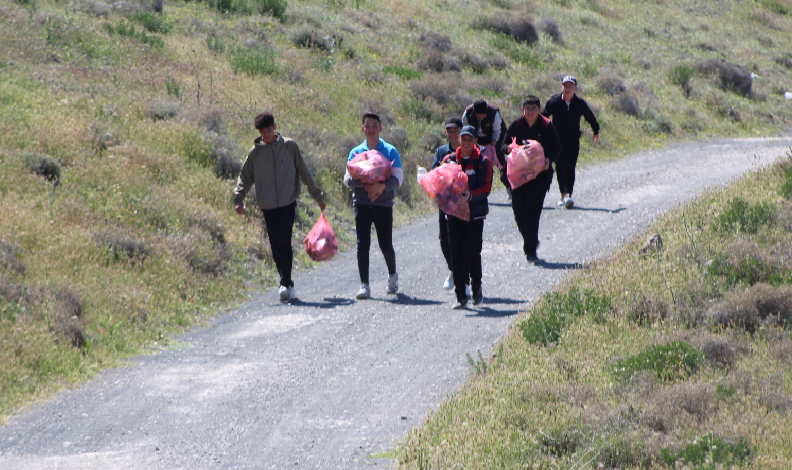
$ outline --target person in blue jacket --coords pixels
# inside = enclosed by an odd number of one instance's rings
[[[357,241],[357,257],[361,286],[356,295],[357,299],[367,299],[371,297],[371,291],[369,283],[369,255],[371,239],[371,226],[374,225],[381,250],[385,259],[389,275],[386,293],[395,295],[398,291],[398,275],[396,269],[395,251],[392,242],[393,208],[396,190],[401,186],[403,179],[403,170],[400,156],[395,147],[379,138],[383,127],[379,116],[374,113],[365,113],[362,117],[362,127],[366,140],[349,152],[348,163],[357,155],[369,150],[376,150],[392,162],[393,166],[390,179],[382,183],[366,184],[352,178],[347,170],[344,177],[344,185],[353,190],[353,203]],[[369,191],[375,192],[384,191],[374,201],[367,196]]]

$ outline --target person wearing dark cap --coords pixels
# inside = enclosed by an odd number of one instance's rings
[[[552,121],[558,132],[562,148],[561,153],[556,163],[557,181],[561,195],[557,205],[569,209],[575,204],[572,198],[575,180],[575,169],[580,150],[579,140],[581,135],[580,124],[581,116],[592,126],[594,144],[598,142],[600,127],[597,120],[586,101],[576,96],[577,86],[577,79],[569,74],[562,79],[562,93],[552,96],[547,102],[541,114],[549,119],[552,115]]]
[[[523,116],[513,121],[509,126],[506,133],[505,142],[511,143],[513,137],[518,145],[524,145],[529,139],[539,142],[542,146],[547,163],[545,169],[532,180],[512,190],[512,208],[516,223],[524,241],[524,252],[528,263],[538,264],[542,262],[537,256],[539,223],[545,196],[549,190],[552,182],[553,171],[549,163],[555,162],[561,151],[558,135],[552,122],[547,118],[540,115],[541,103],[538,97],[529,94],[523,101]],[[504,143],[503,148],[504,154],[509,152],[508,145]]]
[[[449,117],[445,122],[445,128],[444,132],[448,140],[448,143],[437,148],[435,154],[431,169],[435,169],[442,164],[444,158],[448,155],[454,153],[459,146],[460,134],[462,123],[461,119],[454,117]],[[451,291],[454,288],[453,271],[450,248],[448,238],[447,223],[444,212],[439,211],[439,236],[441,251],[448,267],[449,273],[443,285],[443,289]]]
[[[483,300],[481,250],[482,250],[484,221],[488,212],[488,196],[491,190],[492,180],[492,165],[488,157],[482,155],[476,143],[478,130],[471,126],[464,126],[460,133],[460,145],[454,152],[443,159],[443,163],[457,163],[468,176],[468,188],[462,195],[468,199],[470,207],[470,220],[466,221],[451,215],[446,215],[455,291],[457,301],[452,308],[461,309],[467,305],[468,298],[465,288],[467,284],[471,284],[473,304],[478,306]]]
[[[471,105],[467,107],[463,114],[462,119],[463,126],[470,125],[477,129],[478,135],[478,145],[483,148],[483,153],[490,159],[491,163],[497,166],[500,170],[500,179],[507,188],[508,196],[511,197],[511,193],[510,186],[506,177],[505,166],[505,155],[502,153],[501,148],[506,130],[506,125],[501,116],[498,108],[489,104],[484,100],[477,100]]]

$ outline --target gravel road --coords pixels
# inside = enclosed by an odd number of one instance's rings
[[[359,285],[354,251],[296,277],[297,299],[289,304],[277,303],[275,290],[264,291],[238,311],[217,318],[213,324],[180,337],[187,347],[131,360],[127,367],[107,371],[75,390],[67,391],[14,417],[0,429],[0,469],[192,469],[378,468],[393,465],[391,460],[373,457],[391,449],[450,393],[462,386],[470,370],[465,354],[486,353],[531,302],[563,279],[576,265],[609,252],[664,211],[699,194],[705,187],[724,184],[746,171],[773,161],[792,147],[792,137],[769,139],[746,139],[675,145],[615,162],[579,168],[574,210],[555,209],[556,187],[547,195],[540,228],[540,256],[548,262],[544,267],[527,265],[521,251],[521,242],[504,190],[491,195],[491,212],[485,224],[483,256],[485,303],[459,312],[450,309],[453,296],[440,289],[447,272],[438,244],[436,214],[393,233],[401,288],[397,297],[384,294],[387,272],[377,246],[372,246],[372,300],[355,302],[354,295]]]

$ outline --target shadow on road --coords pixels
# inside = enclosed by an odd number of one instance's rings
[[[409,296],[402,293],[398,293],[395,298],[391,298],[383,299],[383,301],[396,304],[405,305],[423,306],[430,305],[437,305],[445,303],[440,301],[421,299]]]
[[[485,304],[522,304],[526,303],[525,301],[512,299],[503,298],[495,297],[486,297],[485,295],[483,302]]]
[[[354,299],[340,298],[324,298],[322,302],[304,302],[297,298],[289,301],[288,304],[295,306],[307,307],[311,307],[323,309],[329,309],[344,306],[350,305],[354,303]]]
[[[465,309],[471,312],[471,313],[464,315],[467,317],[480,317],[499,318],[511,316],[518,314],[520,310],[496,310],[489,307],[484,307],[478,310],[473,310],[477,307],[468,307]]]
[[[615,214],[619,213],[627,209],[626,207],[621,207],[617,209],[598,208],[588,207],[582,207],[576,205],[569,209],[562,208],[557,206],[547,206],[543,207],[543,210],[558,210],[562,211],[566,210],[575,211],[587,211],[606,212],[610,213]]]
[[[541,263],[536,265],[537,267],[546,269],[555,270],[578,269],[582,269],[583,265],[580,263],[556,263],[544,261]]]
[[[510,207],[513,205],[510,203],[503,203],[489,202],[487,203],[491,206],[504,207]]]

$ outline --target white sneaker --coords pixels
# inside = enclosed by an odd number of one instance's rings
[[[398,273],[394,273],[394,274],[389,276],[388,281],[386,292],[388,294],[396,294],[398,291]]]
[[[467,297],[470,298],[471,298],[471,289],[469,284],[466,284],[465,287],[465,292]]]
[[[359,290],[356,295],[357,300],[358,299],[370,299],[370,294],[371,290],[369,284],[362,284]]]
[[[293,298],[295,291],[293,285],[292,287],[280,286],[279,291],[279,298],[281,302],[286,302],[292,298]]]
[[[570,209],[573,207],[574,203],[573,199],[568,195],[564,198],[563,203],[564,201],[564,206],[566,209]]]
[[[446,279],[443,284],[443,289],[446,290],[450,290],[454,289],[454,285],[453,274],[451,271]]]
[[[557,207],[564,207],[565,205],[565,203],[563,195],[562,196],[557,202]]]

